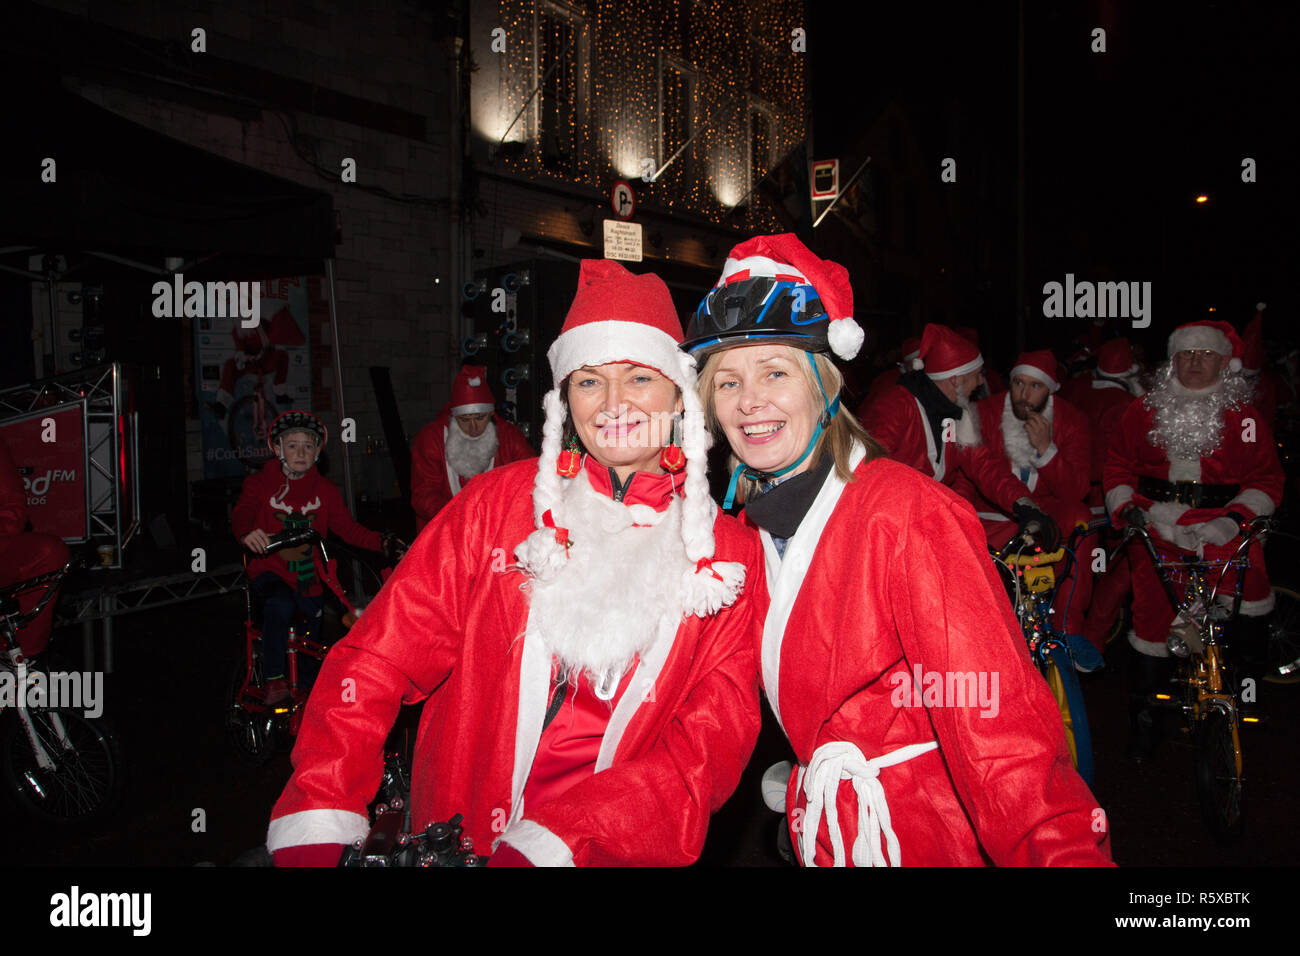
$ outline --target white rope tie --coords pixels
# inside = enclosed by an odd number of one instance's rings
[[[800,853],[805,866],[814,867],[817,835],[824,813],[833,850],[834,866],[845,866],[843,839],[839,825],[837,802],[840,782],[850,780],[857,795],[858,813],[857,833],[852,850],[854,866],[901,866],[901,850],[893,830],[885,793],[879,779],[880,770],[912,759],[938,747],[937,741],[907,745],[868,761],[857,746],[847,741],[832,741],[816,748],[806,767],[800,767],[797,783],[808,799],[800,836]],[[882,835],[888,852],[879,849]]]

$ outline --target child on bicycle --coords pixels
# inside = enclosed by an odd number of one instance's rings
[[[259,555],[247,567],[253,593],[264,602],[262,641],[267,705],[281,702],[290,696],[285,670],[289,625],[296,611],[305,613],[315,628],[322,614],[324,597],[310,544],[266,554],[272,535],[284,530],[311,527],[323,538],[332,530],[349,544],[374,551],[391,551],[392,540],[355,522],[336,486],[317,471],[316,463],[328,437],[322,423],[307,411],[291,410],[279,415],[268,428],[268,442],[275,457],[269,459],[261,472],[246,479],[230,521],[234,535],[247,547]]]

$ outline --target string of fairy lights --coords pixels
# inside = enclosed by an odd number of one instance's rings
[[[497,13],[506,38],[504,58],[490,94],[477,104],[476,128],[494,142],[510,144],[497,158],[501,168],[531,179],[549,179],[607,189],[616,177],[634,182],[640,203],[698,214],[720,223],[751,194],[759,178],[804,138],[807,55],[793,39],[805,22],[802,0],[730,3],[723,0],[596,0],[568,3],[557,0],[500,0]],[[689,124],[673,118],[673,102],[689,103]],[[668,161],[685,136],[693,136],[674,161]],[[669,116],[660,116],[666,99]],[[643,177],[660,173],[652,183]]]

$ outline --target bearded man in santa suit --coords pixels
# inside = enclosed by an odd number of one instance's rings
[[[953,488],[963,475],[973,489],[1006,514],[1013,514],[1021,531],[1033,522],[1039,526],[1039,545],[1046,551],[1056,550],[1060,535],[1054,520],[1031,498],[1029,489],[982,443],[979,417],[970,399],[983,380],[983,358],[974,345],[945,326],[929,324],[924,329],[917,358],[912,361],[913,370],[900,376],[898,384],[865,409],[862,424],[893,458]]]
[[[1035,502],[1064,530],[1089,519],[1085,499],[1088,491],[1087,472],[1091,446],[1088,425],[1079,411],[1060,399],[1057,362],[1053,354],[1046,350],[1022,353],[1010,373],[1011,389],[975,403],[988,452],[1004,460],[1011,473],[1034,495]],[[1069,635],[1081,635],[1084,611],[1089,601],[1092,583],[1091,561],[1064,559],[1055,565],[1059,583],[1054,611],[1054,624]],[[973,504],[983,524],[991,547],[1000,548],[1015,534],[1017,524],[981,493],[964,475],[954,485],[954,490]],[[1081,643],[1071,646],[1077,668],[1085,672],[1097,669],[1102,663],[1099,652]]]
[[[486,379],[487,368],[480,366],[464,366],[453,381],[451,400],[436,419],[418,432],[412,447],[412,503],[418,532],[457,494],[468,480],[493,468],[535,456],[533,450],[520,429],[494,412],[494,399]]]
[[[753,610],[746,573],[764,573],[757,538],[711,502],[706,475],[708,436],[695,386],[695,362],[677,349],[682,330],[666,285],[654,275],[634,275],[613,261],[583,261],[579,287],[560,334],[548,353],[555,386],[546,396],[541,459],[510,464],[475,479],[431,522],[357,624],[326,658],[293,753],[294,773],[272,814],[267,845],[279,863],[337,863],[342,847],[367,834],[366,808],[381,780],[384,740],[402,704],[424,703],[412,769],[411,809],[415,831],[459,813],[478,853],[494,852],[490,865],[685,865],[698,858],[709,818],[732,793],[752,751],[759,728]]]
[[[1240,376],[1242,342],[1228,323],[1201,321],[1178,327],[1168,341],[1169,362],[1157,375],[1158,384],[1125,411],[1109,450],[1104,474],[1105,502],[1114,522],[1145,521],[1163,557],[1178,561],[1200,553],[1209,562],[1227,562],[1235,553],[1244,524],[1256,516],[1272,514],[1282,497],[1284,478],[1269,425],[1247,400],[1248,386]],[[1134,588],[1133,627],[1127,638],[1137,654],[1130,691],[1131,753],[1137,759],[1148,757],[1155,743],[1152,717],[1144,702],[1151,690],[1168,680],[1172,662],[1166,641],[1174,614],[1144,548],[1130,546]],[[1234,659],[1250,669],[1262,658],[1266,632],[1263,619],[1275,606],[1259,541],[1248,550],[1240,616],[1228,632]],[[1220,600],[1231,600],[1237,572],[1228,570],[1219,586]]]

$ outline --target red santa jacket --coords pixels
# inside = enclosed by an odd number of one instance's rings
[[[1087,422],[1077,409],[1053,395],[1049,399],[1052,411],[1052,442],[1024,483],[1028,490],[1041,505],[1044,498],[1054,499],[1064,505],[1082,505],[1089,491],[1088,470],[1091,451],[1090,433]],[[1003,416],[1010,400],[1009,392],[1003,392],[975,404],[980,417],[982,442],[989,453],[1005,462],[1005,467],[1020,480],[1015,468],[1008,458],[1002,428]],[[953,486],[955,491],[971,502],[981,515],[1000,512],[998,508],[964,475]]]
[[[747,587],[734,605],[709,618],[685,617],[674,635],[665,634],[642,657],[603,734],[595,773],[540,806],[525,806],[522,797],[540,737],[551,685],[551,660],[538,635],[528,629],[527,577],[514,566],[513,549],[534,530],[531,493],[537,466],[530,460],[493,470],[472,482],[431,522],[348,636],[330,651],[316,684],[293,755],[294,774],[272,813],[267,848],[351,842],[367,832],[366,806],[381,781],[383,743],[401,705],[426,701],[413,760],[412,812],[417,829],[459,813],[479,853],[488,853],[499,836],[535,864],[687,864],[698,858],[709,818],[732,793],[753,749],[759,726],[753,607],[748,581],[761,576],[760,546],[754,533],[720,512],[715,519],[716,559],[746,564]],[[337,690],[346,679],[353,693],[341,696]]]
[[[904,386],[895,386],[867,409],[863,423],[872,437],[884,446],[892,458],[952,487],[959,474],[965,474],[979,491],[1007,514],[1011,514],[1017,499],[1031,496],[1025,485],[1012,475],[1004,462],[995,457],[982,445],[969,448],[942,442],[942,434],[936,439],[917,399]],[[936,455],[941,449],[942,453],[936,464]]]
[[[253,530],[260,529],[270,535],[290,527],[311,527],[324,537],[331,531],[353,546],[375,551],[382,549],[382,536],[355,522],[338,489],[313,466],[302,478],[291,481],[284,476],[280,460],[274,457],[266,462],[261,472],[246,478],[231,518],[231,526],[236,538],[241,540]],[[249,559],[248,578],[253,581],[264,572],[273,571],[291,586],[311,595],[319,595],[322,591],[307,545],[291,551],[282,551]]]
[[[412,506],[415,513],[418,533],[455,495],[445,455],[446,433],[451,424],[450,406],[444,406],[438,417],[419,431],[413,443],[411,468]],[[535,457],[535,453],[525,436],[517,427],[495,414],[493,420],[498,438],[498,449],[491,466],[495,468],[512,462]],[[457,486],[461,481],[457,475]]]
[[[1272,513],[1280,502],[1285,479],[1278,457],[1271,428],[1254,406],[1243,405],[1224,413],[1222,439],[1211,455],[1199,457],[1199,475],[1191,479],[1205,484],[1238,485],[1240,490],[1225,508],[1193,508],[1180,517],[1177,524],[1184,525],[1213,520],[1232,511],[1249,518]],[[1132,402],[1123,414],[1109,449],[1104,471],[1105,505],[1113,517],[1129,500],[1148,510],[1154,501],[1137,490],[1143,476],[1171,481],[1171,462],[1165,450],[1155,445],[1149,436],[1155,424],[1155,411],[1143,400]]]
[[[766,620],[760,648],[763,687],[803,769],[789,780],[787,807],[796,845],[817,818],[815,862],[825,866],[833,861],[831,825],[806,794],[809,790],[835,803],[845,861],[857,854],[861,799],[854,786],[871,791],[860,761],[892,755],[877,777],[897,841],[889,862],[913,865],[1103,865],[1109,862],[1109,825],[1095,798],[1072,767],[1058,709],[1045,682],[1035,669],[987,554],[983,531],[969,504],[950,491],[887,459],[866,462],[859,447],[853,481],[845,486],[832,472],[780,559],[767,532],[762,534],[767,557]]]

